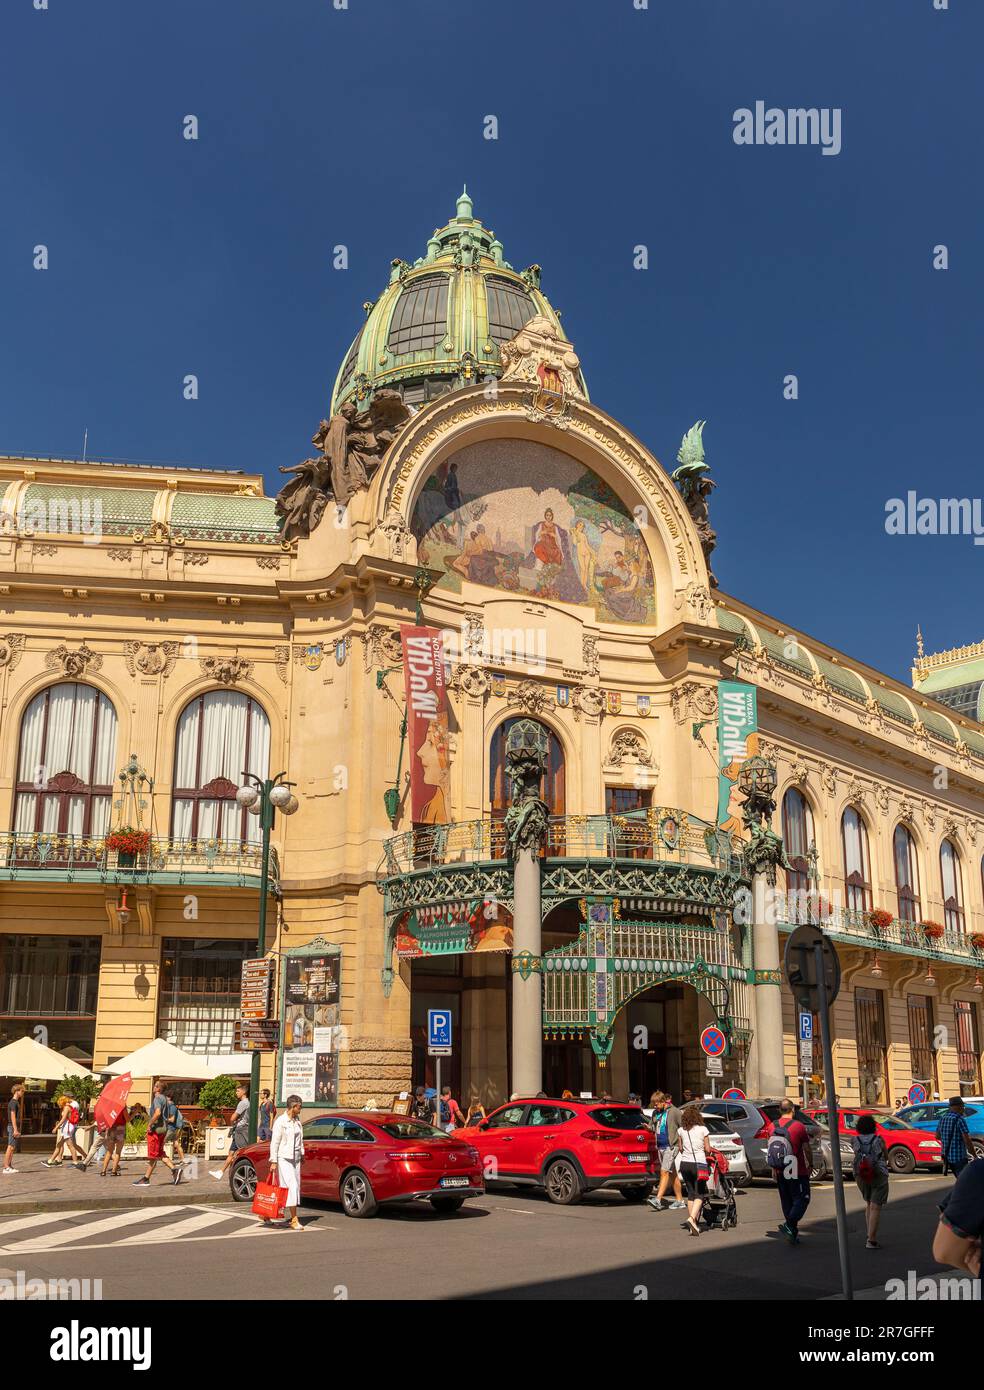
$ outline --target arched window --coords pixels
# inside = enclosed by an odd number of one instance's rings
[[[24,714],[21,725],[14,820],[15,831],[100,837],[108,830],[116,766],[117,720],[114,708],[106,696],[91,686],[67,681],[46,688],[32,699]]]
[[[841,823],[847,908],[857,911],[869,911],[872,906],[868,838],[865,823],[855,808],[849,806],[844,812]]]
[[[546,756],[546,772],[541,780],[540,795],[547,805],[549,816],[565,816],[566,801],[565,762],[560,741],[545,724],[532,720],[525,720],[536,728],[542,740],[541,746]],[[521,719],[512,717],[499,725],[493,733],[490,745],[489,799],[492,819],[501,822],[510,803],[511,791],[505,763],[508,733]],[[563,827],[552,826],[547,850],[548,854],[563,854]]]
[[[962,932],[964,928],[964,917],[962,901],[962,879],[959,854],[952,841],[944,838],[940,850],[941,873],[944,904],[944,923],[947,929]]]
[[[911,834],[905,825],[899,824],[896,828],[893,840],[893,849],[900,921],[918,922],[920,918],[920,908],[918,866],[915,845]]]
[[[810,869],[809,854],[815,838],[812,810],[803,794],[797,788],[790,788],[784,796],[782,806],[783,839],[786,855],[792,867],[785,872],[787,890],[806,892],[810,885]]]
[[[269,773],[270,723],[263,709],[253,700],[240,692],[217,690],[202,694],[185,707],[178,722],[174,776],[172,834],[175,839],[259,840],[262,836],[258,817],[242,810],[234,800],[245,770],[265,779]]]

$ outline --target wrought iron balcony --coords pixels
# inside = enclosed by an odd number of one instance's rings
[[[103,838],[35,832],[10,832],[0,837],[0,878],[19,880],[115,883],[123,885],[150,882],[158,884],[217,884],[258,887],[261,869],[261,845],[214,839],[152,839],[147,852],[129,857],[107,848]],[[270,848],[269,883],[273,891],[279,879],[279,865],[276,850]]]
[[[655,808],[621,815],[567,816],[550,818],[543,858],[542,891],[545,912],[562,899],[589,894],[610,894],[667,904],[673,912],[695,912],[710,916],[731,909],[736,887],[747,879],[738,841],[706,822],[674,808]],[[387,839],[377,871],[377,885],[384,896],[387,915],[432,903],[484,896],[512,905],[512,875],[504,821],[487,816],[480,819],[419,828]]]
[[[973,938],[975,934],[943,929],[943,935],[934,938],[927,935],[922,925],[893,917],[887,926],[879,928],[872,924],[870,912],[830,905],[822,895],[776,890],[777,920],[780,930],[811,921],[817,923],[833,939],[879,951],[984,968],[984,951],[974,947]]]

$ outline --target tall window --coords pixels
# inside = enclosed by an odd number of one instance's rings
[[[980,1042],[978,1028],[977,1006],[969,1001],[955,1000],[954,1004],[955,1026],[957,1045],[959,1080],[962,1094],[980,1095]]]
[[[856,1035],[858,1058],[860,1098],[863,1105],[873,1105],[881,1103],[886,1099],[887,1053],[883,996],[880,990],[859,988],[855,992]]]
[[[920,917],[920,908],[918,868],[915,846],[911,833],[905,826],[900,824],[896,828],[893,841],[895,872],[900,920],[910,922],[918,922]]]
[[[42,832],[99,837],[107,831],[116,770],[117,716],[107,697],[89,685],[67,682],[50,686],[35,696],[25,711],[21,726],[14,823],[16,832]]]
[[[806,799],[798,789],[792,788],[785,793],[782,805],[783,838],[786,855],[792,867],[785,871],[787,890],[805,893],[809,887],[810,875],[809,852],[814,840],[814,825],[812,811]]]
[[[842,818],[842,834],[846,896],[846,902],[849,909],[857,911],[869,911],[872,906],[869,848],[866,826],[858,812],[852,807],[847,807]]]
[[[510,282],[496,277],[489,277],[486,281],[489,335],[494,342],[501,343],[510,339],[536,314],[536,308],[527,293]]]
[[[540,795],[547,805],[550,817],[564,817],[566,807],[566,782],[564,754],[560,742],[547,726],[535,721],[526,721],[533,723],[540,732],[542,749],[546,757],[546,770],[540,784]],[[518,717],[504,721],[494,732],[490,744],[489,796],[492,821],[502,821],[510,803],[511,790],[506,770],[505,757],[509,732],[519,721]],[[550,825],[546,850],[548,855],[564,854],[563,840],[564,825]]]
[[[233,1051],[234,1022],[239,1015],[242,961],[255,951],[255,940],[229,940],[182,938],[164,938],[159,993],[158,1035],[185,1051],[199,1053],[229,1053]]]
[[[444,272],[423,277],[410,283],[402,292],[397,302],[390,325],[387,343],[388,350],[396,356],[434,347],[443,339],[447,331],[448,295],[449,278]]]
[[[100,936],[65,936],[6,934],[0,936],[0,1020],[18,1016],[47,1019],[71,1016],[95,1017],[96,1011],[101,945]]]
[[[960,862],[957,849],[949,839],[944,839],[941,845],[940,854],[942,884],[944,904],[944,922],[947,929],[962,932],[964,928],[964,916],[962,902],[962,890]]]
[[[254,700],[239,692],[216,690],[195,698],[182,712],[178,724],[174,778],[172,835],[176,839],[260,840],[259,818],[240,809],[234,798],[244,770],[264,779],[269,775],[270,727],[266,714]]]
[[[927,996],[910,994],[907,999],[908,1020],[911,1058],[911,1074],[914,1080],[927,1082],[931,1093],[935,1093],[938,1087],[936,1064],[936,1053],[933,1046],[933,1023],[932,1000]]]

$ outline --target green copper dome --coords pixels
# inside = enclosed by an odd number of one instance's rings
[[[540,266],[534,265],[519,273],[504,259],[502,243],[473,214],[472,200],[465,189],[457,201],[456,216],[429,238],[425,254],[412,264],[394,259],[388,286],[374,303],[366,304],[367,318],[348,351],[335,380],[330,413],[352,398],[365,402],[379,388],[399,389],[408,405],[419,405],[448,391],[501,375],[499,346],[513,337],[534,315],[543,315],[561,331],[558,315],[540,290]]]

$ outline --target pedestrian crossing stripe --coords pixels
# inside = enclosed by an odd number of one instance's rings
[[[227,1206],[175,1205],[147,1206],[115,1211],[108,1215],[94,1209],[64,1212],[37,1212],[0,1222],[0,1254],[25,1254],[138,1246],[148,1244],[241,1238],[264,1234],[268,1231],[250,1210],[232,1210]],[[329,1229],[316,1220],[309,1224],[311,1229]]]

